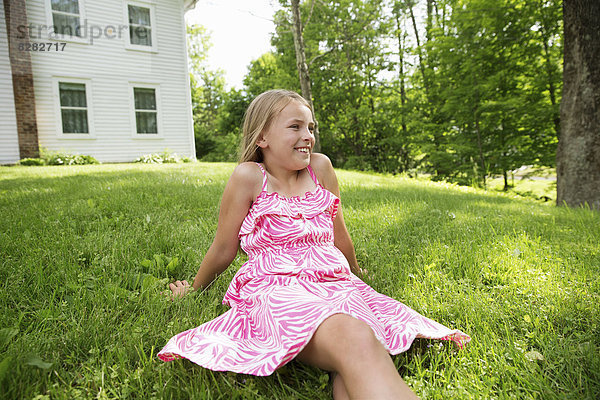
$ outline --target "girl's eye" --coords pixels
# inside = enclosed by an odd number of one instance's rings
[[[299,127],[299,125],[295,124],[293,125],[291,125],[290,128],[294,129],[298,129]]]

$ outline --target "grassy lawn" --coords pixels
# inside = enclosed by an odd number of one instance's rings
[[[172,302],[158,294],[171,278],[192,278],[215,233],[220,196],[234,164],[197,163],[156,165],[125,164],[60,167],[0,167],[0,385],[0,399],[71,399],[75,398],[330,399],[326,373],[294,362],[267,378],[208,371],[185,360],[163,363],[155,355],[172,335],[198,325],[227,310],[220,302],[231,277],[246,258],[241,255],[207,292]],[[567,209],[512,195],[436,183],[339,170],[344,213],[361,266],[372,272],[368,282],[377,290],[401,301],[427,316],[471,334],[472,342],[461,352],[449,344],[418,339],[409,351],[393,358],[402,376],[422,399],[595,399],[600,397],[600,212]]]

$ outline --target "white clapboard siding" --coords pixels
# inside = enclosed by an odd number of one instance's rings
[[[195,157],[186,48],[183,0],[162,0],[157,1],[136,1],[136,3],[153,7],[155,20],[151,25],[155,30],[156,52],[131,50],[126,47],[128,31],[124,29],[122,38],[97,38],[91,43],[81,43],[68,41],[64,51],[32,52],[32,60],[40,147],[45,149],[92,155],[102,162],[130,161],[144,154],[169,150],[180,155]],[[59,107],[56,86],[59,79],[75,79],[87,83],[91,96],[88,96],[93,135],[74,138],[61,134]],[[161,134],[157,137],[142,138],[134,137],[135,122],[133,118],[132,83],[157,87]],[[114,0],[80,0],[88,27],[95,26],[103,29],[109,25],[116,27],[126,24],[126,1]],[[46,0],[33,0],[27,2],[29,22],[35,26],[48,24],[46,8],[50,2]],[[61,40],[31,39],[40,42],[56,42]]]
[[[7,32],[5,23],[4,7],[0,6],[0,164],[11,164],[16,163],[19,159],[19,151],[17,129],[11,70],[8,48],[7,37]]]

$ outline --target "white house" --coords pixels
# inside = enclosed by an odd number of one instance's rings
[[[90,155],[102,162],[120,162],[131,161],[143,154],[160,152],[166,149],[183,156],[195,157],[195,151],[186,46],[185,12],[194,7],[196,0],[8,0],[0,9],[0,164],[16,163],[20,158],[36,156],[38,148]]]

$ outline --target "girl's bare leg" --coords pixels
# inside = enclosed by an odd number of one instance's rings
[[[332,381],[333,391],[333,398],[336,400],[349,400],[350,398],[348,394],[344,383],[341,375],[334,372]]]
[[[376,339],[372,330],[366,323],[345,314],[335,314],[324,321],[318,328],[310,341],[302,352],[297,356],[299,360],[323,369],[338,372],[338,377],[333,382],[335,398],[366,399],[418,399],[399,375],[389,355],[381,343]]]

